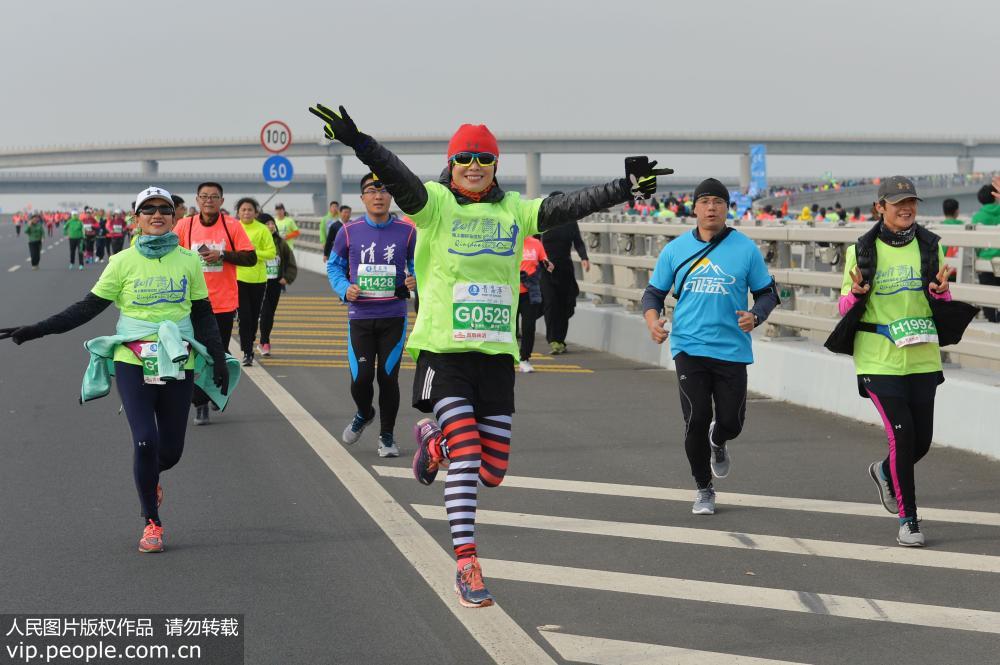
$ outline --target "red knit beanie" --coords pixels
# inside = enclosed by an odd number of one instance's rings
[[[496,138],[485,125],[462,124],[449,141],[447,156],[449,160],[456,154],[462,152],[489,152],[499,157],[499,150]]]

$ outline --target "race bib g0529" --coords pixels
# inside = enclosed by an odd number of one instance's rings
[[[509,285],[503,284],[473,283],[456,283],[453,289],[453,318],[452,325],[454,341],[472,341],[509,342],[513,341],[512,325],[512,291]]]
[[[892,322],[887,325],[888,335],[897,347],[901,348],[907,346],[926,343],[938,343],[938,334],[934,320],[929,317],[906,317]]]
[[[395,296],[396,282],[396,265],[370,264],[358,264],[357,269],[357,284],[360,289],[360,297],[367,298],[390,298]]]

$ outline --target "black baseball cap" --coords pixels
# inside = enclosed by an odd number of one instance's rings
[[[885,201],[894,204],[909,198],[914,198],[920,201],[924,200],[917,196],[916,190],[912,180],[903,176],[893,176],[883,180],[879,187],[877,200],[880,202]]]

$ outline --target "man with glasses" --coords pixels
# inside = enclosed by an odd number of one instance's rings
[[[222,185],[214,182],[205,182],[198,185],[196,197],[200,214],[179,220],[175,228],[181,246],[196,251],[199,255],[212,306],[223,343],[228,346],[232,333],[235,312],[239,306],[236,266],[255,266],[257,261],[256,251],[239,221],[220,213],[224,201]],[[192,401],[196,408],[194,423],[199,426],[209,424],[209,400],[207,394],[196,387]]]
[[[374,398],[374,382],[377,376],[379,387],[380,431],[378,453],[379,457],[399,457],[399,452],[393,434],[400,399],[398,374],[405,337],[409,291],[416,288],[413,265],[416,236],[416,229],[389,212],[392,197],[382,182],[371,172],[361,179],[361,191],[366,213],[362,218],[345,224],[336,236],[327,266],[328,277],[334,290],[348,306],[348,354],[351,373],[351,393],[358,410],[343,432],[343,441],[349,445],[357,442],[365,428],[375,419]]]
[[[301,232],[296,222],[291,216],[287,216],[284,204],[279,202],[275,207],[275,222],[282,237],[291,249],[294,249],[294,239],[300,236]]]

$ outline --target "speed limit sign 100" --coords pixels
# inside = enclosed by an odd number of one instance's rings
[[[274,154],[280,153],[289,148],[292,142],[292,135],[288,125],[280,121],[275,120],[269,122],[264,125],[261,131],[260,138],[261,143],[265,150]]]

